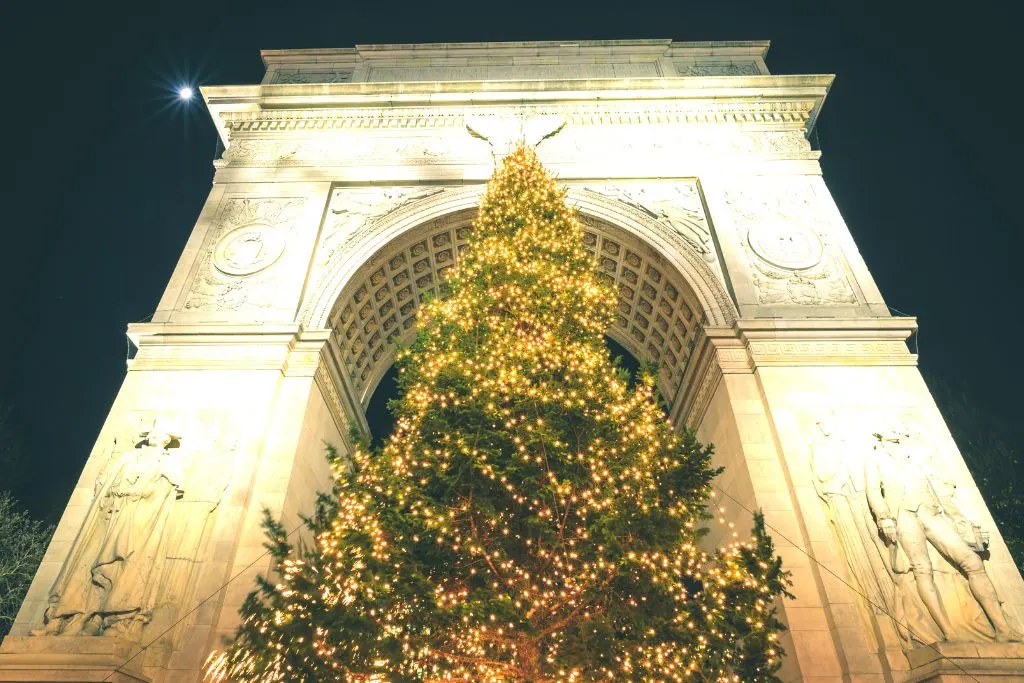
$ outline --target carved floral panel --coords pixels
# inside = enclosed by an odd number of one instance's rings
[[[859,301],[840,249],[834,244],[826,207],[807,178],[798,177],[781,179],[759,179],[725,192],[725,202],[731,210],[733,222],[751,273],[759,304],[834,305],[855,305]]]
[[[234,311],[273,308],[276,302],[275,292],[286,270],[282,262],[287,260],[287,244],[298,229],[306,198],[225,198],[219,206],[206,248],[200,260],[199,269],[183,308],[190,311]]]

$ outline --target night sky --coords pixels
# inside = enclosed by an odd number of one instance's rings
[[[173,88],[185,80],[198,84],[257,83],[262,75],[260,48],[350,47],[357,43],[654,38],[685,40],[771,39],[768,65],[775,74],[833,73],[838,76],[817,127],[826,180],[889,306],[919,317],[922,369],[960,385],[984,407],[1012,421],[1021,405],[1022,371],[1017,349],[1021,334],[1020,139],[1016,106],[1020,81],[1019,18],[1006,14],[1014,3],[857,2],[591,2],[410,3],[106,2],[5,3],[0,18],[3,51],[4,176],[0,252],[4,315],[0,407],[9,409],[10,437],[18,441],[27,465],[23,478],[0,470],[0,489],[10,488],[35,515],[57,519],[125,373],[125,325],[151,315],[211,186],[215,133],[201,102],[186,109],[173,103]]]

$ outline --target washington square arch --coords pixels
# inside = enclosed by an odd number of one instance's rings
[[[708,544],[750,526],[751,510],[761,509],[792,579],[794,599],[781,600],[785,681],[1022,681],[1024,584],[923,380],[907,342],[917,322],[890,314],[821,175],[820,153],[809,143],[833,76],[770,74],[765,62],[768,42],[619,41],[361,45],[354,48],[266,51],[263,83],[202,88],[224,148],[211,191],[151,321],[128,326],[136,352],[11,633],[0,648],[0,681],[199,681],[205,657],[238,625],[238,610],[256,575],[271,571],[260,521],[265,507],[292,529],[329,482],[323,442],[346,448],[350,422],[366,426],[365,409],[400,344],[410,342],[423,298],[444,294],[445,273],[458,262],[486,182],[500,158],[523,139],[567,188],[598,270],[619,290],[618,318],[607,334],[638,359],[654,362],[672,423],[715,445],[722,520],[712,525]],[[113,544],[129,546],[136,559],[109,576],[100,571]],[[116,482],[130,481],[137,495],[114,501]],[[130,623],[108,617],[126,610],[146,617]]]

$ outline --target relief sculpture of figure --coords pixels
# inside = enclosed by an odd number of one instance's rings
[[[673,184],[659,184],[643,187],[633,187],[625,185],[607,185],[587,186],[585,189],[622,202],[645,214],[651,218],[668,227],[706,261],[710,263],[714,261],[714,252],[712,247],[710,230],[705,219],[703,206],[696,187],[689,184],[671,183]]]
[[[141,433],[135,447],[122,453],[97,485],[96,494],[82,529],[50,594],[48,607],[44,615],[45,627],[35,635],[119,635],[135,638],[152,616],[165,553],[166,536],[164,532],[174,504],[184,495],[181,466],[176,453],[177,437],[154,424],[153,428]]]
[[[904,429],[888,429],[875,435],[878,445],[866,461],[864,474],[867,500],[881,539],[885,542],[895,566],[897,554],[904,554],[908,560],[920,599],[945,640],[964,640],[969,636],[964,630],[955,628],[943,604],[944,591],[939,590],[935,578],[937,557],[933,557],[930,547],[951,563],[966,577],[971,594],[989,621],[996,641],[1019,641],[1022,637],[1008,622],[993,584],[985,569],[982,557],[988,546],[988,534],[969,522],[952,499],[953,485],[939,480],[930,462],[928,448],[913,447]]]
[[[870,633],[874,633],[870,620],[885,619],[903,650],[911,649],[914,645],[911,638],[922,642],[936,640],[940,635],[928,618],[914,591],[909,596],[906,587],[907,576],[900,572],[899,564],[893,565],[882,539],[878,536],[865,494],[864,468],[875,440],[867,435],[858,440],[841,430],[834,415],[828,414],[816,421],[817,432],[811,448],[812,481],[819,496],[825,504],[828,518],[838,538],[839,545],[853,580],[858,586],[864,599],[860,605]],[[876,647],[884,647],[884,643],[876,643]]]
[[[337,189],[332,197],[329,212],[331,217],[321,244],[318,259],[318,265],[326,265],[344,245],[356,239],[361,231],[377,219],[410,202],[443,193],[445,188],[431,187],[376,187],[374,188]]]
[[[876,552],[869,552],[870,537],[864,533],[864,507],[862,467],[863,454],[838,431],[834,416],[827,415],[816,422],[818,433],[812,448],[812,478],[817,493],[826,504],[829,520],[836,532],[851,573],[872,604],[889,607],[892,603],[892,585],[887,572]]]

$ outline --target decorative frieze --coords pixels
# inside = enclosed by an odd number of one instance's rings
[[[675,64],[678,75],[690,77],[731,76],[759,75],[760,71],[757,63],[753,60],[737,62],[716,62],[712,61],[696,63],[679,60]]]
[[[755,366],[826,366],[831,365],[854,366],[888,366],[915,365],[918,357],[910,352],[906,340],[916,329],[916,321],[912,318],[862,318],[846,320],[796,320],[743,320],[738,323],[736,332],[746,345]]]
[[[295,84],[318,83],[336,83],[351,82],[354,69],[314,69],[280,68],[274,72],[272,84]]]
[[[753,340],[749,342],[750,354],[758,366],[780,365],[787,366],[810,365],[886,365],[916,365],[916,355],[910,353],[905,342],[896,340],[833,340],[775,341]]]
[[[807,122],[817,103],[815,98],[729,100],[708,98],[666,101],[543,104],[496,108],[503,114],[514,116],[561,116],[571,125],[703,124],[799,125]],[[229,111],[221,114],[222,124],[230,133],[352,129],[358,130],[438,128],[464,128],[468,108],[416,107],[380,108],[339,107],[327,109],[264,109],[256,111]]]
[[[483,149],[461,131],[455,134],[434,135],[410,134],[336,134],[304,139],[284,138],[240,138],[233,141],[221,158],[233,166],[302,166],[322,164],[359,165],[381,165],[389,163],[414,163],[422,165],[455,160],[485,162],[489,159]]]
[[[438,65],[416,66],[381,66],[371,63],[366,76],[366,81],[389,82],[453,81],[474,81],[584,79],[605,78],[648,78],[661,76],[653,55],[647,62],[556,64],[460,65],[444,66]]]
[[[232,167],[371,166],[427,166],[449,164],[490,164],[490,150],[485,139],[477,140],[470,120],[466,130],[427,135],[420,131],[381,131],[372,133],[336,132],[300,137],[237,137],[223,154],[222,161]],[[544,141],[540,149],[545,159],[563,163],[579,163],[612,159],[703,159],[720,160],[724,157],[751,156],[768,159],[797,159],[816,158],[809,142],[800,130],[763,131],[727,129],[710,125],[683,127],[668,125],[595,128],[565,126],[557,136]],[[508,149],[508,139],[519,138],[517,127],[490,148],[501,150]]]

